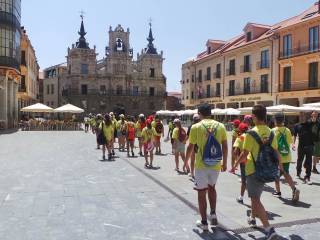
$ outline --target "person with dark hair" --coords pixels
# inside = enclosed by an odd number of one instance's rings
[[[312,159],[314,147],[314,140],[312,130],[312,125],[313,125],[311,121],[307,121],[305,115],[301,115],[301,123],[294,126],[294,138],[293,149],[296,149],[295,144],[297,137],[299,137],[298,150],[297,148],[298,153],[296,169],[297,171],[297,178],[301,179],[302,165],[304,166],[306,170],[305,171],[306,175],[304,176],[303,181],[309,185],[312,185],[312,181],[310,179],[311,175],[312,163]]]
[[[127,154],[128,158],[130,155],[130,150],[131,152],[131,156],[134,157],[134,150],[135,134],[135,127],[134,118],[132,116],[128,116],[128,120],[126,125],[127,129],[126,128],[127,134],[126,133]]]
[[[100,146],[105,144],[105,139],[101,136],[103,136],[102,133],[101,129],[99,128],[101,123],[103,122],[103,116],[101,114],[97,114],[95,118],[94,125],[94,132],[96,135],[97,149],[100,149]]]
[[[239,119],[235,119],[232,123],[232,140],[231,157],[231,167],[233,167],[236,159],[236,156],[234,154],[234,148],[233,146],[235,142],[238,137],[238,128],[240,124],[241,123]],[[230,171],[230,173],[235,173],[235,169],[232,168]]]
[[[248,224],[251,226],[256,226],[256,216],[260,219],[262,223],[266,233],[266,240],[276,239],[277,235],[274,228],[270,226],[268,218],[267,213],[260,199],[263,191],[264,186],[264,182],[257,178],[255,165],[257,160],[259,156],[260,149],[262,145],[257,141],[259,139],[262,144],[269,143],[278,156],[277,149],[277,142],[275,138],[272,138],[273,134],[269,127],[266,124],[266,107],[262,105],[255,105],[252,110],[252,118],[255,124],[254,128],[247,132],[245,136],[243,146],[243,150],[237,162],[246,162],[245,166],[246,182],[247,189],[248,195],[251,200],[251,215],[248,219]]]
[[[174,122],[175,127],[173,131],[172,138],[174,140],[175,158],[175,163],[176,165],[175,170],[179,173],[180,173],[179,164],[179,156],[180,156],[184,164],[183,165],[183,172],[187,175],[190,171],[189,165],[187,161],[186,162],[185,149],[186,142],[188,138],[187,134],[183,127],[182,127],[180,119],[175,119]]]
[[[153,160],[154,154],[153,156],[154,144],[154,139],[156,135],[156,131],[152,126],[152,121],[149,119],[148,118],[146,122],[146,126],[142,131],[142,135],[144,146],[143,145],[144,149],[145,164],[145,168],[149,168],[152,169],[153,167]],[[150,163],[148,160],[148,152],[150,156]]]
[[[159,115],[155,115],[154,120],[152,122],[152,127],[156,130],[155,143],[155,148],[156,148],[155,152],[156,156],[157,154],[161,154],[161,137],[164,137],[164,127]]]
[[[173,119],[169,119],[168,126],[168,133],[167,138],[170,139],[172,151],[172,154],[175,154],[174,145],[174,141],[172,137],[173,131],[175,127],[173,121],[174,121],[174,117]]]
[[[112,159],[112,146],[111,146],[113,139],[114,133],[114,129],[113,124],[111,118],[109,114],[105,114],[104,119],[104,121],[102,121],[99,127],[100,131],[102,131],[103,135],[104,135],[105,143],[102,147],[103,156],[103,160],[105,160],[105,154],[107,148],[108,154],[108,160],[111,161]]]
[[[218,222],[216,212],[216,205],[217,195],[215,187],[220,171],[225,171],[227,167],[227,158],[228,152],[227,137],[227,133],[224,125],[221,123],[211,119],[211,106],[207,104],[203,104],[199,106],[198,111],[201,121],[191,127],[189,138],[189,144],[187,150],[187,162],[195,150],[195,146],[197,146],[195,168],[195,189],[198,193],[198,204],[201,217],[201,221],[197,221],[197,226],[203,230],[208,232],[207,209],[207,201],[206,196],[208,192],[209,203],[211,210],[209,215],[210,225],[217,225]]]
[[[127,128],[127,121],[125,120],[125,116],[124,114],[120,114],[119,116],[120,120],[117,123],[118,137],[119,147],[119,151],[125,151]]]
[[[271,130],[273,131],[278,144],[278,150],[280,154],[282,168],[281,173],[285,178],[286,182],[288,183],[292,190],[292,201],[296,202],[300,199],[299,198],[300,191],[296,188],[294,183],[290,175],[289,171],[291,159],[291,152],[292,138],[291,131],[287,128],[284,125],[284,120],[285,118],[283,113],[279,113],[275,114],[274,119],[276,127]],[[275,191],[273,194],[276,197],[282,198],[281,197],[280,182],[278,178],[275,182],[276,193]]]
[[[114,145],[116,141],[117,135],[117,121],[113,112],[110,112],[109,114],[111,119],[114,130],[114,135],[112,139],[111,146],[112,155],[115,156]]]
[[[144,114],[140,114],[139,117],[138,121],[137,121],[135,126],[136,130],[136,135],[138,139],[139,143],[139,155],[142,156],[143,156],[142,150],[143,146],[142,131],[145,128],[146,124],[146,120]]]

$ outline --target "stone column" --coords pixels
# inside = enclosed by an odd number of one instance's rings
[[[8,128],[12,128],[13,127],[13,123],[12,108],[12,95],[13,87],[13,83],[11,79],[8,79],[7,84],[7,110],[6,115],[7,113]]]
[[[1,85],[0,92],[0,121],[4,121],[5,125],[4,127],[7,128],[7,80],[5,76],[0,76],[0,81]]]

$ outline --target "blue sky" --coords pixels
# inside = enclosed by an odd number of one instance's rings
[[[78,39],[77,32],[80,26],[80,10],[85,11],[85,27],[87,32],[87,39],[91,47],[96,44],[99,55],[98,58],[103,58],[105,46],[108,42],[108,30],[110,25],[115,26],[119,23],[125,28],[129,27],[131,44],[134,50],[134,55],[147,45],[148,25],[148,19],[153,18],[153,30],[156,48],[164,51],[164,73],[167,77],[168,82],[167,91],[180,90],[181,64],[191,57],[204,50],[207,39],[216,39],[227,40],[240,33],[248,21],[266,24],[273,24],[301,12],[313,4],[316,0],[222,0],[124,0],[120,1],[110,0],[22,0],[22,23],[25,27],[35,49],[41,69],[64,62],[68,47]]]

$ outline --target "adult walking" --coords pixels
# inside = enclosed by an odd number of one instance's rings
[[[172,138],[174,140],[175,158],[175,163],[176,167],[175,170],[179,173],[180,173],[179,164],[179,156],[180,156],[183,162],[183,172],[187,175],[190,171],[189,165],[187,161],[186,160],[185,151],[185,147],[187,139],[188,139],[186,131],[183,128],[179,119],[175,119],[174,122],[175,127],[173,131]]]

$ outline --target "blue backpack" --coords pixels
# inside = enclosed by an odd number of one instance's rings
[[[207,141],[204,148],[203,156],[203,160],[205,164],[209,166],[213,166],[219,164],[222,159],[222,151],[220,143],[219,143],[215,137],[215,136],[218,126],[216,126],[213,128],[206,128],[204,124],[202,124],[207,131],[208,135],[207,137]]]
[[[251,154],[253,158],[253,160],[255,167],[255,171],[254,176],[260,181],[266,183],[273,182],[280,177],[279,165],[279,161],[277,153],[271,145],[274,137],[274,133],[271,131],[270,135],[267,141],[263,142],[258,134],[254,131],[248,131],[247,133],[252,136],[259,145],[259,150],[257,159],[254,159],[253,155]]]

